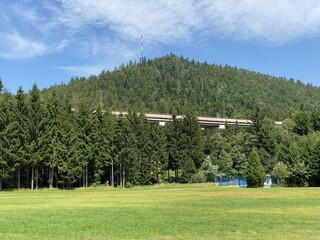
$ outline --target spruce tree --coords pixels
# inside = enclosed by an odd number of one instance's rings
[[[8,133],[10,128],[10,124],[12,120],[10,117],[11,115],[10,109],[10,105],[12,100],[10,95],[6,94],[2,95],[0,95],[0,190],[2,190],[3,186],[3,184],[11,175],[13,168],[14,157],[12,155],[12,147],[10,143],[10,136],[8,136]]]
[[[178,183],[179,181],[179,172],[181,165],[183,155],[182,152],[182,144],[180,144],[181,140],[182,136],[181,138],[182,132],[181,121],[179,120],[174,116],[173,117],[173,122],[166,124],[165,129],[167,137],[167,141],[168,163],[168,181],[170,181],[169,176],[170,176],[169,171],[172,170],[174,171],[174,181]]]
[[[262,164],[261,163],[257,150],[254,148],[251,152],[248,157],[248,164],[244,172],[244,178],[246,179],[248,187],[252,188],[259,187],[263,186],[263,184],[266,178],[266,175]]]
[[[66,152],[63,159],[60,158],[57,166],[57,170],[59,175],[59,183],[64,187],[68,188],[72,188],[77,181],[77,180],[81,179],[84,167],[83,162],[85,161],[81,161],[82,157],[81,146],[82,146],[81,141],[78,137],[78,133],[79,129],[76,127],[75,120],[76,117],[74,112],[70,111],[70,109],[66,113],[64,120],[64,124],[63,124],[65,131],[65,140],[64,140]],[[85,146],[82,148],[86,149]]]
[[[77,158],[80,166],[82,166],[83,178],[83,187],[89,187],[89,165],[93,160],[93,154],[92,131],[92,118],[93,120],[92,110],[85,104],[81,104],[78,111],[75,114],[74,133],[72,137],[73,141],[72,150],[73,156]]]
[[[53,188],[54,182],[54,178],[57,174],[57,168],[59,163],[63,162],[67,154],[66,150],[65,141],[66,137],[64,129],[61,120],[62,113],[61,112],[61,105],[57,97],[55,92],[53,91],[50,99],[47,104],[47,113],[44,119],[43,123],[44,127],[44,131],[42,135],[39,139],[39,143],[41,147],[40,151],[42,164],[48,168],[49,172],[49,188]],[[56,187],[59,180],[56,178]]]
[[[188,182],[190,178],[196,171],[197,168],[198,170],[205,159],[204,150],[204,137],[202,133],[199,125],[195,116],[190,112],[181,120],[181,133],[179,143],[181,145],[179,154],[181,157],[182,174],[183,178],[183,182]]]
[[[29,133],[28,128],[29,120],[28,116],[29,112],[28,109],[28,105],[26,101],[26,96],[21,86],[19,88],[15,96],[16,100],[16,104],[14,110],[14,116],[16,120],[16,125],[13,132],[16,132],[16,138],[17,145],[15,148],[16,159],[15,164],[15,168],[17,171],[17,180],[17,186],[19,190],[21,183],[21,169],[28,165],[27,164],[28,154],[27,156],[28,151],[28,147]]]
[[[130,167],[130,171],[137,171],[136,179],[135,182],[140,185],[148,185],[152,183],[156,182],[156,176],[153,171],[152,147],[153,147],[151,136],[151,127],[145,116],[141,114],[139,116],[136,114],[131,114],[128,118],[130,125],[131,130],[134,136],[136,143],[136,149],[131,149],[137,152],[137,159],[131,159]],[[137,162],[132,164],[134,160]]]
[[[103,176],[106,180],[106,172],[107,168],[111,165],[111,143],[113,135],[113,119],[111,115],[105,112],[100,108],[98,108],[94,115],[94,118],[92,123],[93,131],[91,136],[91,140],[93,144],[93,152],[94,156],[93,157],[94,163],[93,170],[94,180],[95,184],[101,184]]]
[[[42,136],[43,132],[44,108],[40,96],[40,91],[37,86],[38,85],[34,84],[29,94],[29,120],[28,124],[29,136],[29,142],[27,143],[28,149],[28,165],[31,166],[31,188],[33,191],[34,187],[38,190],[39,170],[39,166],[41,159],[40,151],[41,147],[39,143],[39,138]],[[36,181],[34,185],[34,180]]]
[[[129,124],[129,120],[122,117],[124,116],[120,116],[117,121],[115,128],[114,136],[112,142],[112,163],[111,176],[113,176],[113,186],[117,185],[123,187],[121,186],[125,186],[127,180],[131,184],[136,185],[140,184],[139,179],[139,173],[137,169],[139,153],[138,154],[137,141],[136,136],[133,131],[132,124]]]
[[[151,126],[151,137],[152,143],[151,141],[152,147],[151,157],[152,163],[152,171],[155,176],[157,184],[158,183],[160,182],[159,175],[162,175],[168,168],[168,162],[167,143],[167,139],[165,133],[164,128],[156,124]]]

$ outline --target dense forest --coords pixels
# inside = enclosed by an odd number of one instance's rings
[[[197,115],[228,117],[247,118],[250,112],[256,104],[264,104],[278,121],[291,116],[292,112],[302,107],[309,111],[314,111],[320,103],[320,89],[292,79],[278,78],[238,68],[198,62],[173,55],[169,55],[164,57],[137,62],[131,62],[111,71],[104,71],[98,76],[93,76],[86,78],[74,78],[67,84],[61,84],[43,91],[44,97],[49,97],[50,91],[55,90],[60,99],[69,99],[73,106],[77,106],[86,100],[92,108],[103,102],[104,108],[122,111],[132,110],[138,112],[149,112],[181,114],[191,110]]]
[[[170,55],[166,57],[139,63],[130,63],[111,72],[105,72],[87,79],[74,79],[67,85],[61,85],[40,91],[36,85],[27,93],[21,88],[14,94],[7,92],[0,83],[0,189],[56,187],[65,188],[82,187],[102,185],[121,186],[147,185],[164,182],[176,182],[180,183],[213,181],[218,177],[244,177],[250,186],[262,186],[266,174],[270,174],[278,179],[279,184],[291,186],[320,186],[320,110],[317,103],[320,92],[318,88],[286,80],[234,68],[203,64]],[[219,116],[241,116],[251,119],[254,123],[249,127],[229,126],[220,134],[213,135],[201,129],[196,120],[196,114]],[[142,113],[146,111],[184,114],[184,119],[175,119],[163,126],[149,122]],[[117,117],[111,114],[112,109],[129,111],[129,115]],[[282,125],[273,124],[278,118],[283,120]]]

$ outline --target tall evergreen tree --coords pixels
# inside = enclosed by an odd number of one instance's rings
[[[82,167],[83,175],[83,187],[89,187],[89,165],[93,160],[93,151],[92,134],[93,130],[92,121],[93,117],[92,112],[88,106],[84,104],[81,104],[77,112],[75,112],[75,120],[74,127],[75,125],[74,133],[72,137],[72,143],[73,141],[72,149],[73,157],[77,158],[77,160]]]
[[[62,126],[65,132],[63,141],[65,146],[66,153],[64,154],[63,158],[59,158],[59,163],[58,161],[57,169],[59,177],[59,184],[63,187],[70,188],[74,187],[77,181],[82,177],[84,166],[83,161],[84,163],[82,152],[82,146],[85,151],[86,149],[86,145],[84,145],[82,141],[78,138],[80,134],[79,133],[79,129],[77,126],[76,120],[78,116],[71,108],[66,105],[63,108],[64,115],[63,118]]]
[[[40,151],[41,147],[39,144],[39,139],[43,133],[43,112],[44,114],[43,105],[40,96],[40,91],[37,86],[38,85],[34,84],[29,94],[29,110],[30,108],[29,117],[30,121],[28,125],[29,131],[30,136],[28,144],[29,166],[31,166],[31,188],[33,191],[34,187],[38,190],[39,170],[39,165],[41,158]],[[34,184],[34,179],[36,181]]]
[[[27,156],[28,150],[29,133],[28,131],[29,117],[28,119],[29,114],[27,101],[26,96],[21,86],[19,88],[15,96],[16,100],[16,104],[14,110],[14,116],[16,124],[12,132],[16,132],[16,140],[17,144],[14,151],[16,155],[15,168],[17,171],[17,186],[19,190],[21,183],[21,169],[28,165],[27,164],[28,154]]]
[[[181,122],[181,130],[182,128],[181,135],[180,143],[182,146],[182,150],[180,154],[183,156],[182,163],[181,162],[182,168],[182,173],[185,181],[189,181],[189,179],[196,171],[196,169],[199,169],[202,163],[205,159],[204,150],[204,140],[205,140],[198,123],[195,115],[190,112],[188,112]]]
[[[61,122],[61,115],[62,117],[61,109],[61,105],[57,97],[55,92],[53,92],[50,100],[47,104],[47,114],[44,119],[43,123],[44,127],[44,131],[42,135],[39,139],[39,144],[41,145],[41,149],[39,150],[41,157],[41,161],[44,166],[48,167],[49,173],[49,188],[53,188],[54,184],[54,178],[56,175],[56,187],[58,183],[57,170],[59,163],[63,162],[67,155],[65,143],[66,136],[65,131]]]
[[[179,169],[180,169],[183,156],[182,151],[182,144],[180,144],[181,140],[181,132],[182,130],[181,125],[181,121],[179,120],[174,116],[173,117],[173,122],[171,123],[166,124],[166,133],[168,141],[167,147],[168,157],[168,181],[169,179],[169,171],[170,169],[174,171],[174,176],[175,182],[179,182]]]
[[[263,186],[263,184],[266,178],[265,172],[260,160],[259,155],[256,149],[253,149],[251,153],[249,154],[248,159],[248,164],[244,172],[244,176],[247,182],[248,187],[258,187]]]
[[[93,169],[94,181],[96,184],[100,184],[104,175],[105,177],[107,168],[111,165],[111,145],[113,134],[113,118],[110,114],[105,112],[100,108],[98,108],[94,115],[93,124],[93,130],[91,140],[93,144],[93,155],[94,165]]]
[[[10,124],[12,120],[10,117],[11,115],[10,108],[11,100],[12,100],[10,95],[8,94],[3,94],[5,95],[0,95],[0,190],[2,190],[4,181],[6,181],[10,176],[12,171],[13,165],[13,160],[10,141],[10,137],[8,136],[8,132]]]
[[[151,128],[151,140],[152,148],[151,146],[152,152],[151,151],[152,167],[152,172],[154,175],[157,183],[159,183],[160,182],[159,175],[162,175],[168,168],[168,161],[167,144],[167,140],[164,128],[158,125],[152,125]]]

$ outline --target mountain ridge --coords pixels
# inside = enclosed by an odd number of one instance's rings
[[[91,76],[87,78],[74,78],[67,84],[57,85],[43,90],[44,96],[55,88],[59,98],[68,98],[73,106],[77,106],[83,101],[93,107],[100,105],[107,109],[125,111],[132,111],[174,114],[182,114],[192,110],[198,115],[224,117],[247,118],[256,104],[264,105],[275,119],[283,119],[289,116],[292,112],[301,108],[312,111],[320,105],[320,88],[291,79],[280,78],[235,67],[204,63],[171,54],[150,60],[143,59],[139,63],[130,61],[128,64],[120,66],[111,71],[103,71],[97,76]]]

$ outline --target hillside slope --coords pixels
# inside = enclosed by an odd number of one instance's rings
[[[68,98],[75,107],[83,100],[93,107],[102,104],[104,108],[116,110],[127,110],[179,114],[191,110],[200,115],[235,117],[247,117],[251,109],[257,104],[263,104],[269,109],[277,119],[285,118],[293,111],[302,107],[308,110],[314,110],[320,104],[320,88],[315,87],[283,78],[277,78],[267,75],[227,66],[213,65],[197,62],[173,55],[169,55],[151,60],[145,60],[142,64],[131,62],[112,71],[104,71],[98,76],[92,76],[88,78],[73,78],[68,85],[59,85],[43,90],[44,96],[55,87],[61,99]]]

